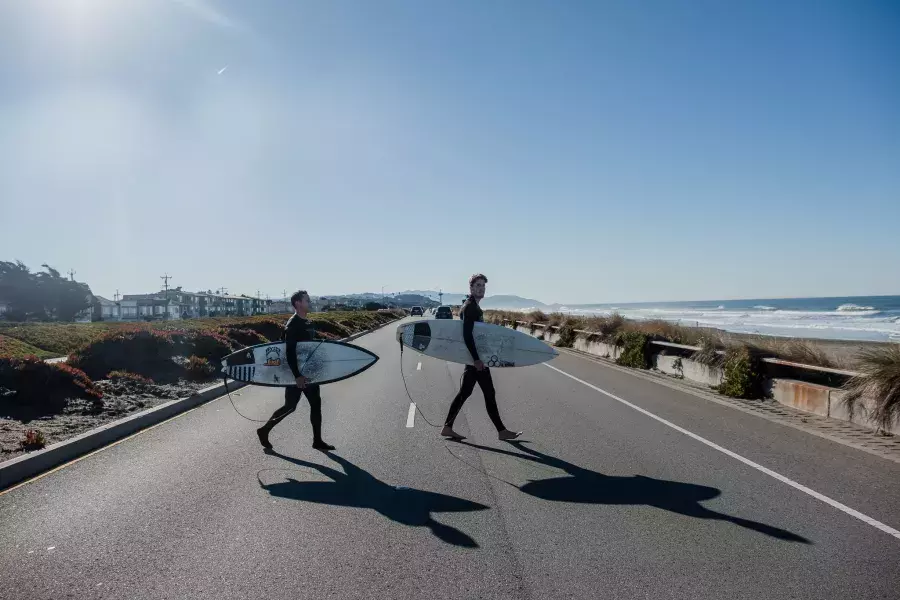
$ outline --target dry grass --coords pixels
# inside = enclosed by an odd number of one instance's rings
[[[874,400],[874,406],[869,417],[883,430],[889,430],[894,423],[900,423],[900,344],[889,344],[882,347],[865,349],[858,354],[856,366],[861,375],[850,380],[845,386],[847,392],[844,401],[851,415],[863,409],[862,402],[865,397]]]
[[[709,367],[721,367],[724,363],[724,355],[718,352],[719,345],[713,340],[709,338],[702,338],[697,345],[700,347],[700,350],[695,352],[691,355],[691,360],[698,362]]]
[[[19,356],[33,353],[36,348],[40,358],[68,355],[98,340],[110,332],[139,330],[162,331],[178,330],[183,331],[216,330],[220,328],[280,331],[289,315],[260,315],[245,317],[217,317],[168,321],[136,322],[54,323],[0,323],[0,354]],[[350,312],[326,312],[310,314],[310,319],[320,325],[321,330],[328,331],[332,328],[346,335],[367,329],[400,316],[400,312],[378,311],[354,311]]]
[[[527,315],[512,311],[486,311],[486,317],[492,322],[500,324],[512,321],[525,321],[531,324],[547,324],[560,327],[569,322],[574,329],[587,332],[592,339],[596,337],[603,341],[612,342],[618,334],[632,332],[645,334],[649,339],[702,347],[695,355],[702,362],[711,366],[720,365],[723,357],[714,350],[726,350],[732,347],[745,347],[756,356],[769,356],[799,363],[834,368],[853,369],[852,364],[832,358],[826,350],[812,341],[802,340],[789,340],[761,336],[746,340],[726,341],[727,335],[712,329],[689,327],[662,320],[639,321],[629,320],[618,314],[600,317],[578,317],[557,313],[549,315],[536,311]]]
[[[848,365],[838,365],[823,349],[808,341],[802,340],[789,340],[774,338],[759,337],[745,343],[747,346],[753,348],[759,355],[770,356],[797,363],[833,368],[845,367]]]

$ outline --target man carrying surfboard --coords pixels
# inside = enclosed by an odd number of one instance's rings
[[[513,440],[520,436],[522,432],[514,432],[506,429],[501,419],[496,401],[496,396],[490,371],[481,360],[478,354],[473,334],[475,322],[483,322],[483,312],[479,305],[485,294],[487,279],[485,275],[479,273],[472,276],[469,281],[470,294],[462,306],[459,317],[463,320],[463,340],[474,362],[474,366],[466,365],[460,389],[452,403],[441,434],[443,436],[458,440],[466,438],[453,430],[454,421],[465,402],[473,392],[477,382],[484,395],[487,412],[498,432],[499,440]]]
[[[307,385],[307,381],[300,371],[297,359],[297,342],[312,341],[315,335],[315,327],[306,317],[309,311],[310,300],[307,292],[302,290],[292,294],[291,303],[295,312],[286,323],[281,338],[286,344],[285,352],[288,365],[295,379],[295,385],[285,387],[285,404],[274,412],[268,421],[257,431],[260,442],[264,448],[271,449],[272,445],[268,439],[269,433],[277,424],[296,409],[302,394],[305,393],[310,406],[310,419],[313,431],[313,448],[325,451],[335,449],[321,438],[322,419],[320,385]]]

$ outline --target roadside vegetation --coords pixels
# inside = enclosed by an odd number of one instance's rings
[[[616,314],[594,317],[579,317],[557,313],[500,311],[485,312],[487,322],[507,325],[516,320],[518,329],[534,334],[542,334],[546,325],[557,327],[558,347],[574,347],[578,339],[609,344],[619,347],[616,363],[633,368],[650,369],[652,362],[651,341],[662,341],[700,348],[685,357],[704,365],[723,369],[724,380],[717,390],[724,395],[741,398],[763,398],[763,358],[770,357],[801,364],[855,371],[862,375],[850,379],[844,387],[848,392],[845,402],[851,412],[868,410],[870,418],[884,429],[900,421],[900,344],[881,344],[863,349],[850,359],[836,359],[814,341],[785,339],[762,336],[739,336],[708,328],[687,327],[661,320],[633,321]]]
[[[8,324],[0,329],[14,335],[0,335],[0,461],[72,436],[103,423],[166,401],[186,396],[210,384],[217,375],[219,360],[231,352],[247,346],[279,340],[287,315],[267,315],[252,317],[217,318],[131,324],[117,323],[56,324],[52,323]],[[401,311],[311,313],[320,339],[339,339],[377,326],[403,316]],[[47,364],[42,357],[69,353],[68,362]]]
[[[851,379],[844,387],[847,391],[844,401],[851,415],[858,412],[863,412],[883,430],[889,429],[893,424],[900,423],[900,344],[888,344],[883,347],[866,349],[860,354],[857,368],[861,374]],[[866,407],[864,402],[866,398],[874,400],[872,407]]]

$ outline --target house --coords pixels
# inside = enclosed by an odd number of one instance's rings
[[[144,320],[176,320],[181,319],[181,313],[178,304],[171,299],[164,299],[152,298],[138,298],[124,299],[118,302],[119,308],[119,320],[127,321]]]
[[[107,321],[120,319],[120,308],[118,303],[101,296],[94,296],[94,316],[95,320]]]
[[[292,312],[293,310],[288,300],[277,300],[275,301],[270,301],[266,307],[266,314],[283,314]]]

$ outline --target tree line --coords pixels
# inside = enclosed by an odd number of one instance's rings
[[[43,320],[73,321],[78,313],[92,306],[92,294],[88,285],[65,278],[55,269],[46,264],[41,265],[44,271],[33,272],[21,261],[9,262],[0,260],[0,304],[6,304],[5,318],[12,321]]]

